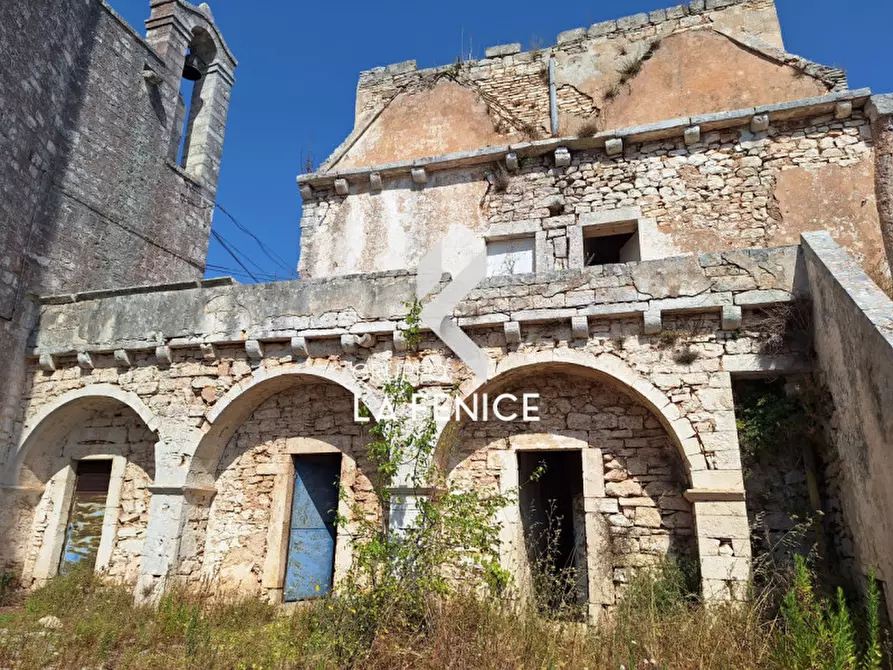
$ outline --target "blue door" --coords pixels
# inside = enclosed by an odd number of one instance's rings
[[[95,564],[102,533],[111,476],[111,459],[100,461],[80,461],[76,467],[77,478],[65,535],[65,541],[59,568],[60,574],[67,574],[75,565],[83,564],[92,569]]]
[[[335,517],[338,504],[338,485],[341,458],[340,454],[331,455],[295,456],[295,476],[285,583],[285,601],[289,602],[322,596],[332,589],[335,548]]]

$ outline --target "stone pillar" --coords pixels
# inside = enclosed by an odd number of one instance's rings
[[[692,504],[701,573],[702,594],[705,601],[742,601],[747,599],[751,565],[750,532],[743,491],[739,493],[694,489],[686,492],[686,497]]]
[[[180,562],[181,544],[188,533],[187,528],[189,520],[193,515],[193,510],[209,508],[216,491],[199,489],[150,487],[152,494],[149,513],[149,521],[139,575],[135,591],[136,602],[155,602],[168,587],[172,578],[176,578]],[[204,538],[192,538],[199,542]]]
[[[888,264],[893,269],[893,94],[872,96],[866,108],[871,122],[875,154],[875,184],[878,215]]]

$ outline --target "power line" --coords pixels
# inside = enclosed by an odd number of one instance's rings
[[[219,233],[218,233],[212,229],[211,234],[245,272],[250,277],[256,282],[260,283],[260,281],[242,262]]]
[[[289,276],[294,278],[296,275],[294,268],[290,265],[246,226],[241,223],[227,210],[220,204],[214,205],[237,226],[239,230],[248,235],[256,242],[261,250],[267,257],[281,268],[287,272]]]

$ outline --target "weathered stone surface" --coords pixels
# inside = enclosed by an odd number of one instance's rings
[[[640,292],[657,299],[664,298],[696,295],[708,290],[712,283],[704,274],[696,257],[682,257],[675,259],[669,259],[657,265],[647,264],[637,264],[633,270],[632,276],[636,289]]]

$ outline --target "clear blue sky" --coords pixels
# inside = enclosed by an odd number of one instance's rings
[[[551,46],[559,32],[599,21],[673,5],[673,0],[565,0],[551,3],[540,0],[490,0],[486,2],[410,2],[404,0],[305,2],[298,0],[208,0],[217,21],[240,63],[230,111],[218,202],[281,256],[292,269],[297,266],[301,201],[294,179],[301,170],[301,156],[309,150],[319,164],[352,130],[356,83],[360,70],[414,58],[423,68],[454,62],[461,51],[480,59],[486,46],[520,41],[526,50],[533,41]],[[893,92],[893,0],[872,0],[844,3],[828,0],[776,0],[787,50],[823,64],[846,68],[851,88],[869,87],[876,93]],[[256,273],[264,280],[287,276],[251,239],[219,212],[215,216],[215,230],[250,257],[263,270]],[[149,0],[108,0],[143,35]],[[237,266],[216,241],[212,241],[208,262],[232,268]],[[250,278],[237,275],[238,281],[249,282]],[[208,276],[227,274],[208,271]]]

